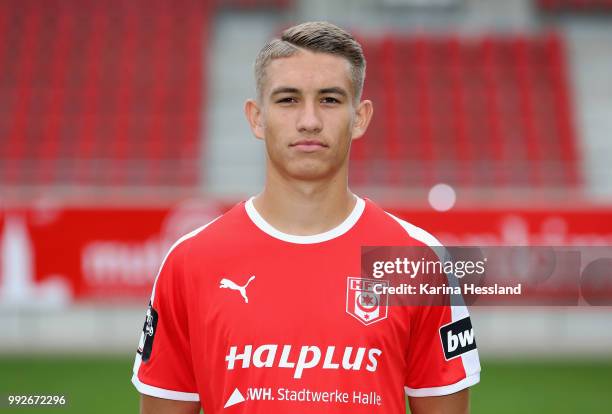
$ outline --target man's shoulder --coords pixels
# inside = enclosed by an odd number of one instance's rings
[[[368,214],[368,223],[375,231],[387,233],[392,238],[396,238],[405,239],[414,243],[429,246],[441,246],[440,241],[429,232],[418,226],[385,210],[370,199],[366,199],[366,203]]]

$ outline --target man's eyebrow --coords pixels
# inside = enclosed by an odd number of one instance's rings
[[[298,89],[293,87],[288,87],[283,86],[275,88],[271,93],[270,96],[272,96],[283,93],[295,93],[295,94],[299,93],[299,90]]]
[[[347,98],[348,94],[346,90],[340,87],[329,87],[327,88],[319,89],[318,92],[320,94],[337,94]],[[269,96],[273,96],[278,94],[287,93],[299,94],[301,92],[298,88],[283,86],[274,88]]]
[[[330,87],[328,88],[324,88],[319,90],[319,94],[336,94],[340,95],[344,97],[347,97],[348,95],[347,91],[340,87]]]

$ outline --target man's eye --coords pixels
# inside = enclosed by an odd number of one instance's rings
[[[341,102],[337,99],[333,97],[326,97],[322,99],[323,104],[324,103],[329,103],[336,104],[334,103],[339,103]]]
[[[277,99],[277,103],[292,103],[296,102],[296,99],[292,97],[284,97],[286,98],[282,98],[278,100]]]

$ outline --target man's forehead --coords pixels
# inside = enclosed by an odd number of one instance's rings
[[[290,87],[303,91],[313,89],[323,89],[331,87],[341,87],[352,93],[351,82],[351,64],[343,57],[326,53],[319,53],[301,50],[295,54],[289,57],[277,58],[271,61],[266,69],[265,92],[268,95],[279,86]]]

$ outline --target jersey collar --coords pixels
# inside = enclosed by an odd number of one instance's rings
[[[245,202],[245,209],[249,218],[258,228],[267,234],[277,239],[287,242],[299,244],[311,244],[324,242],[333,239],[342,235],[349,231],[355,224],[361,216],[365,208],[365,201],[361,198],[357,197],[357,201],[352,211],[344,221],[336,227],[325,232],[313,235],[294,235],[285,233],[280,231],[267,222],[259,213],[254,206],[253,202],[254,196]]]

